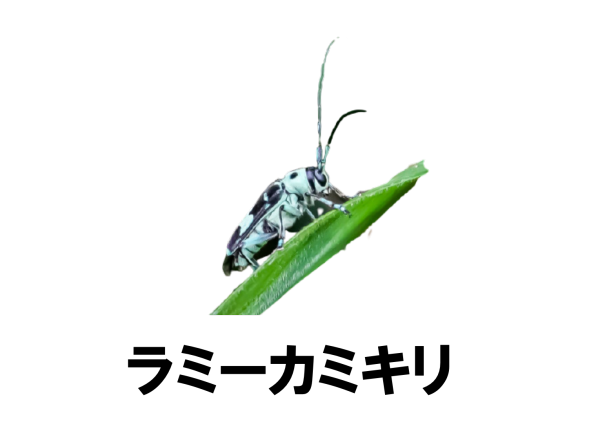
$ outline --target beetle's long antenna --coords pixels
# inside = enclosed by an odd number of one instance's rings
[[[349,116],[349,115],[361,113],[365,113],[367,112],[363,109],[355,109],[352,111],[347,112],[340,117],[339,118],[335,124],[335,126],[331,132],[331,135],[329,135],[329,139],[327,140],[327,144],[324,146],[327,147],[327,146],[331,147],[331,140],[333,139],[333,135],[335,135],[335,132],[339,126],[339,123],[341,123],[345,117]]]
[[[319,83],[317,87],[317,130],[318,142],[317,147],[323,147],[323,142],[321,139],[321,135],[323,132],[323,80],[325,80],[325,67],[327,63],[327,58],[332,45],[335,44],[335,38],[331,40],[331,41],[327,47],[327,49],[323,58],[323,62],[321,65],[321,74],[319,77]],[[336,38],[339,39],[339,36]]]
[[[354,110],[342,115],[336,123],[332,131],[326,146],[324,158],[323,156],[321,140],[322,118],[321,102],[322,88],[324,76],[326,60],[331,47],[335,41],[335,38],[329,45],[326,51],[323,63],[321,67],[321,73],[319,82],[317,104],[318,102],[318,136],[317,159],[318,169],[323,171],[330,148],[333,137],[341,121],[346,117],[353,114],[361,112],[367,112],[364,110]]]

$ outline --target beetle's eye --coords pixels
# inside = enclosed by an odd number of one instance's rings
[[[316,169],[315,172],[315,177],[321,186],[325,186],[327,182],[327,179],[325,175],[318,169]]]

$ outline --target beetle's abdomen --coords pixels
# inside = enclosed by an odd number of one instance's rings
[[[233,269],[234,260],[234,256],[226,255],[226,256],[223,263],[223,271],[226,276],[230,276],[231,272]]]

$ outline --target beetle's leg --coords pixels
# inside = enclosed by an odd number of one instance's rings
[[[310,196],[316,200],[330,207],[332,207],[343,212],[345,214],[351,216],[351,214],[344,206],[340,204],[336,204],[332,202],[331,201],[313,194],[307,193],[308,194],[305,194]]]
[[[304,212],[304,205],[302,202],[304,198],[295,194],[291,194],[283,206],[283,211],[286,215],[289,215],[298,219],[303,216]]]
[[[252,257],[252,253],[248,250],[246,248],[242,248],[241,251],[241,255],[246,259],[253,269],[253,271],[256,271],[259,266],[258,262]]]
[[[279,207],[279,217],[280,227],[279,232],[278,249],[280,249],[283,247],[285,236],[286,236],[285,231],[285,227],[283,221],[283,213],[284,207],[283,205]]]
[[[288,203],[286,203],[282,206],[283,208],[283,212],[288,215],[289,215],[296,217],[300,217],[302,214],[298,207],[294,207],[294,206]]]
[[[305,215],[312,221],[316,220],[316,217],[306,204],[307,203],[299,203],[298,207],[301,213],[301,217]]]
[[[304,201],[305,201],[304,197],[300,197],[296,196],[296,200],[294,203],[292,198],[284,204],[283,212],[286,217],[290,216],[295,218],[300,221],[305,214],[306,213],[310,219],[314,221],[315,218],[311,211],[306,207]],[[294,229],[290,231],[296,231],[296,226],[291,226],[290,229]]]
[[[259,266],[258,262],[253,257],[260,249],[262,244],[267,242],[277,237],[279,235],[276,233],[266,233],[260,234],[252,233],[244,242],[241,251],[242,256],[246,259],[255,272]],[[252,251],[250,248],[256,249],[258,251]]]
[[[272,239],[277,236],[277,233],[263,233],[261,234],[253,233],[242,243],[243,247],[248,247],[256,245],[259,245]]]
[[[303,211],[305,211],[310,218],[314,221],[316,219],[315,217],[308,207],[304,206],[302,206]]]

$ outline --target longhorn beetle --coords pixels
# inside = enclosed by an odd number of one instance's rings
[[[335,40],[333,40],[327,48],[322,66],[318,89],[318,128],[317,167],[300,168],[288,173],[282,178],[272,182],[261,195],[252,209],[236,229],[227,246],[226,256],[223,263],[223,271],[228,277],[233,270],[243,271],[249,264],[255,271],[258,267],[257,259],[264,257],[283,246],[286,230],[296,232],[314,219],[315,202],[320,202],[328,210],[337,209],[350,217],[350,212],[341,204],[350,198],[330,184],[325,165],[333,137],[341,121],[348,116],[366,110],[353,110],[342,115],[336,123],[328,140],[323,157],[321,141],[321,96],[327,55]]]

